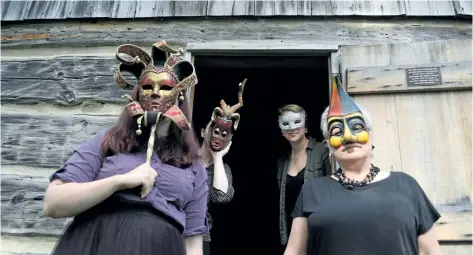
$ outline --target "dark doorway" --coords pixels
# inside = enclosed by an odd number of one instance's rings
[[[213,110],[223,98],[228,105],[237,104],[238,85],[244,78],[248,78],[243,97],[244,105],[239,111],[241,118],[238,130],[234,136],[232,146],[224,160],[232,169],[235,194],[231,203],[223,205],[211,205],[209,210],[215,221],[211,234],[211,243],[212,255],[255,254],[282,254],[279,239],[279,191],[276,180],[276,159],[284,152],[291,148],[282,135],[278,125],[278,108],[286,104],[295,103],[306,109],[309,121],[309,135],[321,141],[322,137],[319,127],[321,113],[328,104],[329,73],[328,68],[328,57],[285,57],[279,57],[195,56],[195,65],[199,81],[196,87],[194,98],[193,121],[196,133],[200,136],[200,131],[209,121]]]

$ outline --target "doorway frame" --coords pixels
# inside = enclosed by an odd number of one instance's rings
[[[295,42],[273,41],[262,40],[240,41],[217,41],[201,43],[188,43],[185,48],[185,52],[184,59],[193,63],[196,56],[220,56],[224,57],[239,56],[320,56],[326,56],[329,73],[329,100],[332,83],[332,77],[339,73],[339,45],[334,43],[320,42],[315,41],[311,42]],[[185,92],[189,105],[189,117],[192,121],[194,96],[196,87],[192,87]]]

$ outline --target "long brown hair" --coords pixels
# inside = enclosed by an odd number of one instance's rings
[[[193,129],[183,131],[178,126],[171,122],[167,136],[157,139],[154,146],[155,151],[163,163],[175,166],[175,167],[184,168],[190,166],[196,161],[200,159],[199,145],[195,133]],[[143,133],[139,136],[136,135],[137,125],[136,120],[129,115],[126,109],[124,109],[117,122],[105,135],[102,141],[101,150],[104,155],[113,155],[125,152],[132,152],[142,150],[146,148],[150,132],[148,128],[141,126]],[[187,98],[184,101],[180,102],[179,106],[185,115],[189,117],[189,112]],[[133,100],[138,101],[139,95],[139,86],[135,86],[130,95]]]

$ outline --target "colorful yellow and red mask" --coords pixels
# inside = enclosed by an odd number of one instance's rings
[[[332,88],[330,103],[327,119],[327,123],[329,143],[334,149],[338,149],[345,144],[350,143],[357,143],[364,144],[368,142],[370,138],[368,127],[361,111],[353,100],[344,89],[338,77],[333,77]]]

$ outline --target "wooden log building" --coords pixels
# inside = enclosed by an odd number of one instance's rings
[[[383,169],[407,172],[416,178],[442,215],[435,228],[445,254],[467,255],[472,253],[471,197],[472,191],[472,2],[467,0],[323,1],[216,1],[138,1],[43,1],[1,1],[1,132],[1,244],[1,254],[48,254],[70,219],[53,219],[42,216],[42,203],[49,176],[70,156],[77,145],[92,137],[97,131],[113,125],[124,106],[123,92],[113,83],[113,73],[116,69],[115,50],[120,44],[133,43],[150,52],[151,44],[163,39],[173,46],[185,48],[187,59],[194,61],[200,83],[185,94],[193,99],[192,118],[197,135],[209,119],[213,109],[223,97],[227,103],[236,103],[238,82],[248,77],[240,126],[226,160],[232,168],[236,194],[231,204],[213,208],[216,222],[213,238],[216,247],[226,247],[226,254],[276,254],[278,243],[278,199],[273,162],[285,144],[277,125],[277,108],[286,103],[301,104],[309,114],[310,134],[320,140],[319,121],[321,112],[328,104],[330,81],[334,75],[341,75],[348,92],[371,113],[374,124],[374,163]],[[267,217],[255,216],[255,211],[263,211]],[[268,252],[254,252],[249,247]],[[239,232],[247,231],[244,239]]]

